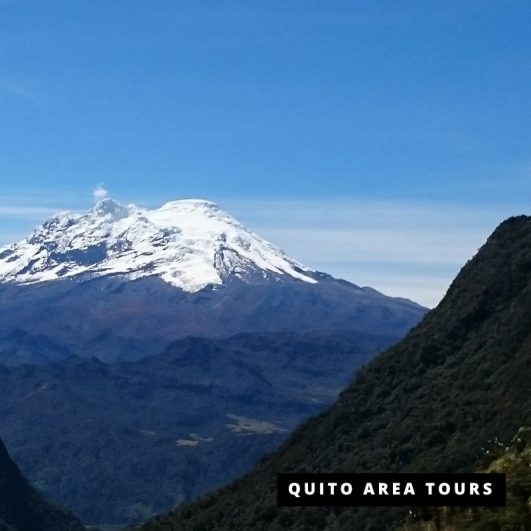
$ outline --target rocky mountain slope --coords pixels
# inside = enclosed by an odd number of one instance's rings
[[[529,373],[531,369],[531,217],[520,216],[506,221],[500,225],[474,258],[466,264],[439,305],[399,343],[389,349],[360,371],[332,408],[298,428],[281,448],[262,461],[251,473],[227,487],[148,523],[143,529],[147,531],[178,529],[241,530],[330,530],[363,529],[369,531],[394,530],[406,515],[403,509],[379,508],[323,509],[277,508],[275,479],[277,472],[328,471],[373,472],[396,471],[452,471],[473,470],[481,449],[496,437],[508,441],[519,427],[531,424],[531,395],[529,391]]]

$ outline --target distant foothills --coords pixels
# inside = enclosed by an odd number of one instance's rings
[[[249,471],[267,453],[280,445],[297,425],[330,406],[360,366],[401,338],[424,317],[426,309],[406,299],[392,298],[306,267],[254,233],[208,200],[171,201],[154,211],[105,199],[83,214],[64,212],[50,218],[22,241],[0,248],[0,435],[25,474],[39,490],[80,517],[84,523],[98,526],[135,524],[207,492]]]

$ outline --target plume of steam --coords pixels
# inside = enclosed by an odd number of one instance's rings
[[[108,196],[108,192],[106,188],[101,184],[98,184],[94,190],[93,191],[93,198],[95,203],[97,203],[107,198]]]

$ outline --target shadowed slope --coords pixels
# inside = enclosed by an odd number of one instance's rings
[[[85,529],[78,520],[70,514],[65,512],[46,500],[32,488],[28,481],[24,478],[15,464],[10,458],[2,441],[0,441],[0,529],[10,531],[81,531]]]

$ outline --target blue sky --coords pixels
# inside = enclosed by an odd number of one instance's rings
[[[181,197],[204,197],[215,201],[302,261],[342,277],[433,305],[454,275],[501,219],[513,213],[529,213],[531,194],[531,3],[523,1],[291,1],[59,0],[0,0],[0,243],[19,238],[55,209],[90,207],[92,190],[101,182],[117,200],[153,205]]]

